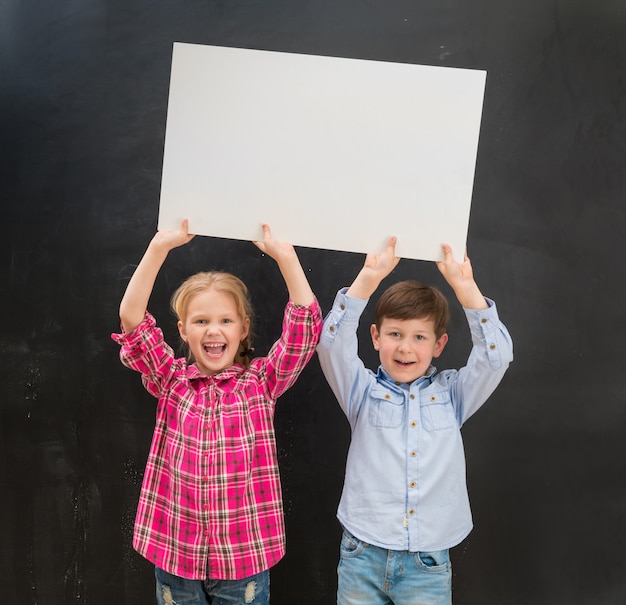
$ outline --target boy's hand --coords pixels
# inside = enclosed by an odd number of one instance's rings
[[[181,223],[181,228],[177,231],[158,231],[153,238],[152,244],[168,251],[185,244],[195,237],[194,234],[189,234],[188,229],[188,219],[184,219]]]
[[[395,254],[395,248],[397,241],[397,237],[393,236],[389,238],[385,251],[380,254],[367,254],[362,272],[368,272],[374,277],[379,278],[379,282],[391,273],[392,270],[396,267],[400,260]]]
[[[439,270],[447,282],[454,291],[461,305],[466,308],[477,309],[486,309],[488,306],[474,279],[473,272],[470,260],[466,253],[464,256],[464,261],[460,263],[454,259],[451,247],[447,244],[442,244],[442,248],[444,256],[444,260],[436,263]]]
[[[382,280],[390,274],[400,261],[400,257],[395,255],[395,248],[397,241],[397,237],[393,236],[389,238],[385,251],[380,254],[367,254],[363,267],[348,290],[346,294],[351,297],[365,299],[370,297],[377,288]]]
[[[444,260],[436,263],[439,270],[451,287],[455,290],[455,286],[474,281],[472,268],[470,260],[465,253],[463,264],[456,261],[453,255],[450,244],[442,244],[442,249],[444,256]]]

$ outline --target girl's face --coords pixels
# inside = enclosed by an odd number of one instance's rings
[[[221,292],[212,288],[199,293],[188,301],[185,320],[177,322],[181,337],[189,346],[197,366],[202,373],[209,375],[213,375],[231,366],[234,362],[241,342],[248,334],[250,322],[249,318],[242,318],[238,312],[234,297],[230,294]]]

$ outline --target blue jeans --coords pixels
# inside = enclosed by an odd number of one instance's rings
[[[269,605],[269,570],[241,580],[191,580],[172,575],[157,567],[155,571],[156,581],[156,597],[158,605],[257,605]]]
[[[337,605],[452,605],[452,569],[448,550],[432,552],[416,552],[388,550],[365,543],[344,530],[341,543],[340,560],[338,567],[338,584]]]

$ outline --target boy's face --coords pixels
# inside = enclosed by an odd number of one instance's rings
[[[404,320],[389,318],[383,318],[379,331],[374,323],[371,327],[371,335],[374,348],[379,352],[380,363],[391,378],[398,382],[410,383],[425,375],[433,359],[439,357],[449,339],[446,333],[437,339],[434,329],[434,322],[429,319],[410,319]]]
[[[250,323],[248,318],[243,318],[239,315],[235,301],[232,295],[212,289],[208,289],[199,293],[189,300],[186,311],[185,321],[179,321],[178,325],[181,336],[188,344],[197,366],[200,371],[208,375],[213,375],[231,366],[234,362],[240,343],[248,333]]]

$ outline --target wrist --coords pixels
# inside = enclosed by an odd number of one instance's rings
[[[479,310],[488,308],[488,305],[482,293],[474,281],[473,283],[454,289],[456,297],[461,305],[465,308]]]

